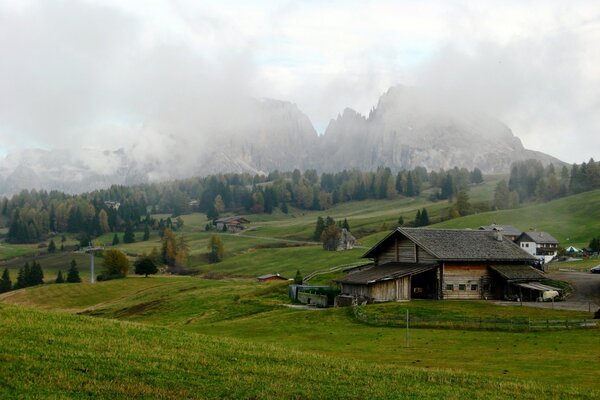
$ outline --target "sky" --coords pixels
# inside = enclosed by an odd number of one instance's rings
[[[426,88],[448,102],[494,116],[506,123],[528,148],[542,151],[572,163],[600,157],[600,1],[280,1],[90,0],[86,1],[24,0],[0,0],[0,155],[24,148],[71,148],[86,147],[112,149],[129,146],[156,129],[197,139],[197,146],[208,138],[216,125],[234,121],[246,98],[273,98],[294,102],[307,115],[321,134],[329,122],[348,106],[366,115],[388,88],[398,84]]]

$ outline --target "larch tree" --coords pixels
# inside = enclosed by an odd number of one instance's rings
[[[210,238],[207,247],[209,251],[209,261],[212,263],[218,263],[223,259],[224,255],[224,246],[222,240],[219,235],[213,234]]]

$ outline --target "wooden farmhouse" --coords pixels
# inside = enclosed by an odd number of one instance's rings
[[[237,232],[241,231],[245,229],[245,224],[249,223],[250,221],[243,217],[237,216],[230,217],[225,217],[215,220],[216,229],[219,231],[224,231]]]
[[[363,257],[373,259],[372,267],[352,272],[338,281],[342,294],[375,301],[388,301],[409,300],[413,298],[436,299],[488,299],[533,298],[542,297],[540,292],[557,289],[541,284],[543,274],[530,266],[536,262],[536,258],[496,231],[411,228],[400,228],[393,231],[366,253]]]

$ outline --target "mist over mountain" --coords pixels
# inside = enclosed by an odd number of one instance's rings
[[[251,100],[208,133],[193,135],[179,135],[169,132],[169,127],[149,127],[141,131],[138,142],[128,148],[111,151],[100,149],[66,150],[24,150],[10,154],[0,161],[0,195],[10,195],[22,189],[57,189],[71,194],[118,184],[126,185],[226,172],[267,173],[271,171],[315,168],[319,171],[333,172],[351,168],[371,170],[384,166],[397,170],[423,166],[430,170],[457,166],[470,169],[477,167],[486,172],[507,172],[512,161],[534,158],[543,162],[561,164],[560,160],[540,152],[525,149],[520,141],[505,124],[491,117],[436,101],[435,97],[413,88],[397,86],[385,93],[367,117],[349,108],[330,122],[324,134],[319,136],[308,117],[293,103],[275,100]]]

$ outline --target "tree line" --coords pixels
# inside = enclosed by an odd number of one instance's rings
[[[151,214],[166,213],[174,217],[191,212],[205,212],[213,220],[225,211],[257,213],[271,213],[277,208],[287,214],[289,205],[304,210],[325,210],[338,203],[357,200],[394,198],[398,196],[417,196],[426,188],[436,188],[433,197],[441,199],[451,198],[471,183],[481,183],[483,178],[480,170],[453,169],[428,172],[425,168],[418,167],[411,170],[401,171],[394,174],[390,168],[379,168],[373,172],[364,172],[357,170],[347,170],[337,173],[318,173],[314,170],[284,172],[274,171],[267,175],[233,174],[221,174],[167,182],[126,186],[113,185],[109,188],[77,195],[68,195],[59,191],[25,190],[9,198],[0,198],[0,226],[8,227],[7,241],[13,243],[32,243],[44,240],[53,234],[72,233],[79,234],[83,243],[94,237],[110,232],[127,232],[126,240],[131,240],[131,231],[136,230],[151,230],[178,229],[165,221],[157,221],[151,218]]]
[[[588,163],[574,164],[569,168],[563,165],[559,170],[552,164],[545,166],[538,160],[526,160],[512,163],[508,182],[502,180],[496,186],[492,202],[492,206],[497,209],[505,209],[518,207],[522,203],[532,201],[547,201],[566,196],[600,188],[600,162],[595,162],[593,158]]]

